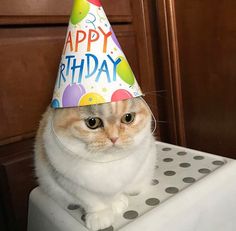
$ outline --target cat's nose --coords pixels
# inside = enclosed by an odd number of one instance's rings
[[[118,139],[118,137],[111,137],[110,139],[113,144],[115,144]]]

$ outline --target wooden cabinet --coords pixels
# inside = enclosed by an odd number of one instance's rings
[[[236,29],[236,2],[233,0],[224,1],[198,0],[157,0],[156,3],[159,39],[158,44],[160,54],[158,64],[159,76],[163,77],[163,87],[166,91],[165,112],[168,123],[166,141],[221,155],[236,158],[236,147],[235,143],[236,137],[236,93],[235,89],[236,83],[236,39],[235,35]]]
[[[0,230],[26,231],[27,205],[29,192],[36,184],[33,172],[33,140],[41,115],[51,100],[54,85],[57,74],[59,62],[64,43],[66,31],[73,0],[42,0],[38,1],[28,0],[2,0],[0,10],[0,71],[1,75],[0,82],[0,119],[1,123],[0,132],[0,204],[0,221],[5,220],[0,223]],[[137,0],[133,1],[129,0],[102,0],[104,8],[122,47],[139,82],[154,113],[157,118],[156,78],[155,61],[154,57],[155,45],[153,41],[155,13],[154,1]],[[156,134],[160,139],[160,128]]]

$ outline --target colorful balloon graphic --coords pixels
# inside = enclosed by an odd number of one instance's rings
[[[55,99],[53,99],[51,103],[51,107],[54,108],[59,108],[60,106],[59,100]]]
[[[93,93],[88,93],[82,97],[79,103],[79,106],[83,106],[97,104],[105,103],[105,100],[100,94],[96,93],[95,93],[91,92]]]
[[[114,32],[111,26],[110,29],[111,33],[112,31],[112,37],[111,35],[112,39],[116,45],[120,50],[122,50],[120,45]]]
[[[100,0],[86,0],[89,2],[99,7],[101,7],[101,4]]]
[[[121,60],[121,61],[117,66],[117,73],[124,82],[125,82],[131,86],[135,83],[135,77],[131,68],[128,62],[125,57],[119,56],[118,58],[122,59]]]
[[[111,101],[114,102],[127,99],[132,98],[133,98],[132,94],[126,90],[122,89],[118,89],[120,90],[117,90],[112,94]]]
[[[70,20],[73,25],[76,25],[77,24],[85,18],[89,12],[90,8],[90,4],[85,0],[75,0],[74,3],[74,4]]]
[[[73,85],[68,85],[65,89],[63,93],[62,100],[63,107],[74,107],[78,106],[78,103],[80,99],[86,92],[84,86],[80,84],[79,85],[75,84],[71,84]]]

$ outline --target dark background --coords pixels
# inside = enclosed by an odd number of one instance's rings
[[[131,65],[151,107],[158,121],[156,136],[158,140],[176,144],[236,159],[236,32],[236,0],[130,0],[102,0],[106,12],[116,34]],[[39,1],[27,0],[2,0],[0,10],[0,185],[0,231],[26,231],[28,193],[36,185],[33,172],[33,145],[35,132],[42,114],[51,100],[60,57],[64,42],[67,25],[72,4],[72,0],[43,0]]]

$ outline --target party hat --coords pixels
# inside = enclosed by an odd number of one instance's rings
[[[142,93],[129,64],[123,52],[115,35],[99,0],[75,0],[71,15],[60,65],[54,91],[53,99],[51,104],[53,108],[61,108],[82,106],[105,103],[118,101],[135,97],[141,96]]]

